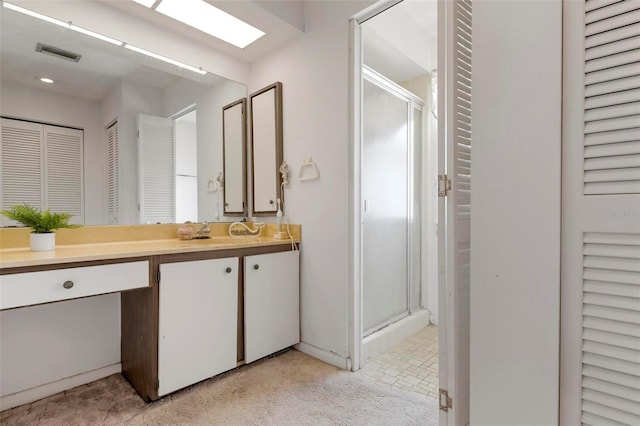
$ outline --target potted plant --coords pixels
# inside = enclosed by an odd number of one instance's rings
[[[30,242],[31,250],[36,251],[46,251],[55,249],[55,230],[63,228],[76,228],[82,225],[70,224],[69,221],[73,215],[69,213],[52,213],[49,209],[41,211],[27,204],[14,206],[10,209],[0,211],[1,214],[24,225],[33,229],[30,235]]]

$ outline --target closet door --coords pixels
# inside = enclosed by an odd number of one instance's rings
[[[1,125],[0,150],[0,205],[2,209],[8,209],[18,204],[27,203],[37,208],[42,208],[44,200],[44,188],[43,184],[44,176],[42,169],[43,153],[43,128],[41,124],[2,118]],[[0,219],[0,226],[16,225],[3,216]]]
[[[640,3],[636,1],[589,0],[585,2],[568,1],[564,3],[563,171],[561,311],[561,383],[560,424],[594,424],[639,425],[640,419],[640,48]]]
[[[45,206],[54,212],[67,212],[73,215],[71,223],[84,224],[83,158],[83,130],[54,126],[44,125],[44,144]]]
[[[107,147],[106,151],[107,173],[107,225],[119,224],[119,213],[120,207],[119,203],[120,199],[119,194],[119,144],[118,123],[116,121],[106,129],[106,137]]]
[[[1,176],[1,205],[4,210],[19,204],[27,203],[39,209],[50,209],[54,212],[68,212],[72,214],[71,223],[84,224],[83,149],[83,131],[64,127],[46,125],[18,120],[2,119],[2,131],[0,164]],[[2,218],[2,225],[10,224],[8,220]]]

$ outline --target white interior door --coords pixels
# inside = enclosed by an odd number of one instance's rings
[[[42,165],[44,155],[43,128],[42,124],[1,118],[0,145],[0,208],[9,209],[16,205],[26,203],[41,210],[44,205],[44,173]],[[0,220],[0,226],[16,225],[16,223],[1,215]]]
[[[45,191],[45,207],[54,212],[67,212],[73,215],[71,223],[84,224],[84,183],[83,154],[84,134],[82,130],[56,126],[44,125]]]
[[[592,1],[565,1],[563,15],[563,150],[562,227],[560,424],[594,424],[640,425],[640,48],[640,1]]]
[[[439,252],[446,254],[439,259],[441,274],[439,286],[439,316],[444,319],[439,326],[440,389],[441,425],[464,425],[469,423],[469,353],[470,325],[469,321],[470,271],[470,201],[471,177],[471,0],[456,0],[449,2],[438,2],[438,69],[438,87],[444,88],[438,93],[438,105],[439,169],[441,174],[446,173],[451,183],[451,188],[446,197],[439,198],[439,224],[445,224],[445,229],[439,228]],[[442,180],[440,190],[448,187],[447,182]],[[452,403],[448,404],[448,397]]]
[[[150,223],[175,223],[175,148],[173,119],[139,114],[138,119],[138,187],[139,219],[141,224]]]

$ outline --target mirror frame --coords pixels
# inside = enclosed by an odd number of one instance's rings
[[[253,216],[275,216],[277,212],[277,205],[276,200],[271,200],[273,209],[264,209],[260,210],[256,208],[256,182],[262,182],[270,180],[275,176],[276,187],[274,192],[277,199],[282,199],[282,176],[279,170],[280,166],[283,162],[283,117],[282,86],[282,82],[276,82],[249,95],[250,102],[251,150],[252,155],[251,160],[252,182],[252,212]],[[258,142],[272,144],[275,155],[275,163],[265,168],[270,171],[257,176],[255,164],[256,164],[255,154],[256,150],[256,131],[261,133],[261,129],[256,126],[257,121],[263,123],[269,123],[273,122],[275,131],[271,140],[266,136],[266,140],[261,138]],[[254,102],[262,96],[271,94],[273,92],[274,103],[273,114],[265,117],[262,111],[256,110]],[[281,209],[284,214],[284,206],[281,204]],[[268,173],[274,173],[270,177]],[[270,149],[269,145],[265,149]]]
[[[245,97],[226,105],[222,109],[222,126],[223,174],[223,216],[247,216],[247,160],[246,156],[247,144],[246,112],[247,108],[247,101]],[[228,210],[227,196],[228,192],[227,186],[229,182],[227,170],[227,152],[226,148],[227,140],[227,135],[226,131],[232,123],[227,123],[225,112],[228,110],[238,106],[241,105],[241,146],[242,152],[241,156],[242,170],[242,179],[241,186],[243,207],[241,211],[234,211]]]

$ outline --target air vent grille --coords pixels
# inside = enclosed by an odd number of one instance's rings
[[[41,43],[37,43],[36,47],[36,51],[42,53],[46,54],[66,60],[77,62],[81,59],[82,55],[69,51],[53,46]]]

